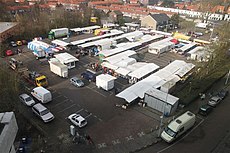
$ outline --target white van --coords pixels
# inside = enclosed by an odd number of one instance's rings
[[[167,142],[170,143],[189,129],[195,124],[196,118],[195,114],[194,114],[189,111],[186,112],[171,122],[164,130],[161,134],[161,138]]]
[[[34,97],[42,103],[47,103],[51,101],[52,100],[52,96],[50,91],[49,91],[43,87],[38,87],[34,88],[31,92],[31,93],[33,96]]]

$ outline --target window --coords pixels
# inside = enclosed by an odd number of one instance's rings
[[[183,132],[184,131],[184,127],[182,127],[179,131],[179,133]]]

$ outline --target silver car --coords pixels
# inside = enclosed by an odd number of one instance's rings
[[[39,104],[35,104],[32,108],[33,113],[37,115],[39,117],[46,123],[52,121],[54,119],[54,115],[44,106],[42,104],[38,103]]]
[[[84,82],[80,79],[76,77],[72,77],[70,80],[70,83],[78,87],[83,87],[84,86]]]
[[[214,96],[208,101],[208,105],[213,106],[211,107],[216,107],[216,105],[220,103],[221,99],[219,96]]]
[[[31,97],[27,94],[21,94],[20,96],[19,94],[19,99],[20,99],[22,103],[28,106],[32,106],[36,103],[35,102],[32,97]]]

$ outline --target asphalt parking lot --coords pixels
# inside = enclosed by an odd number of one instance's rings
[[[47,76],[49,84],[47,89],[51,91],[53,99],[52,102],[44,105],[50,109],[50,111],[54,114],[55,118],[52,122],[44,124],[40,119],[33,115],[31,109],[21,104],[19,104],[25,114],[31,121],[34,124],[48,137],[52,139],[57,139],[61,136],[63,136],[67,139],[73,140],[69,136],[69,127],[71,124],[67,118],[70,114],[77,113],[81,114],[87,120],[88,124],[87,126],[81,129],[77,128],[80,133],[86,133],[90,135],[94,142],[98,150],[105,148],[110,145],[115,145],[124,141],[129,141],[134,139],[139,135],[143,135],[159,124],[159,115],[153,116],[144,114],[141,110],[146,111],[145,108],[138,108],[139,111],[133,108],[140,106],[133,106],[127,110],[116,107],[115,105],[124,103],[125,101],[116,97],[113,90],[109,91],[105,91],[97,88],[94,82],[89,82],[84,80],[85,86],[81,88],[77,88],[69,83],[69,79],[63,79],[54,74],[50,71],[48,62],[44,59],[36,60],[34,55],[24,46],[22,55],[15,55],[12,57],[24,62],[22,63],[30,69],[28,70],[34,70]],[[139,52],[142,56],[142,60],[148,62],[152,62],[162,67],[166,66],[171,61],[178,59],[185,59],[182,56],[172,53],[163,54],[159,57],[156,55],[148,53],[147,53],[145,48]],[[69,78],[76,76],[80,77],[80,75],[87,67],[90,62],[97,62],[99,57],[93,57],[85,56],[80,58],[80,61],[76,63],[76,68],[69,70]],[[115,86],[120,89],[124,89],[129,86],[128,81],[124,79],[117,79],[115,82]],[[28,86],[28,92],[34,87]],[[68,52],[74,55],[75,52]],[[7,58],[5,58],[6,62]]]

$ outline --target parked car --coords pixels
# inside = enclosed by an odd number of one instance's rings
[[[221,99],[219,96],[214,96],[208,101],[208,105],[213,106],[211,107],[216,107],[216,105],[220,103]]]
[[[93,82],[91,81],[95,82],[96,81],[96,77],[95,73],[92,72],[88,70],[84,72],[81,74],[81,77],[89,81],[89,82]]]
[[[23,45],[22,41],[18,41],[16,42],[17,46],[22,46]]]
[[[5,54],[7,55],[5,56],[12,56],[14,54],[12,50],[6,50]]]
[[[230,92],[227,90],[222,89],[217,95],[217,96],[221,98],[222,101],[228,94]]]
[[[47,123],[48,122],[52,121],[54,119],[54,115],[44,106],[42,104],[38,103],[39,104],[35,104],[32,108],[33,113],[43,120],[43,122]]]
[[[80,127],[80,128],[83,127],[87,125],[87,121],[84,119],[86,118],[84,118],[79,114],[78,114],[74,113],[76,114],[71,114],[68,118],[74,125]]]
[[[27,40],[21,40],[21,41],[23,45],[27,45],[28,44]]]
[[[203,116],[207,116],[213,109],[211,106],[206,104],[207,105],[202,105],[200,108],[198,113]]]
[[[76,77],[73,77],[70,79],[70,83],[77,87],[83,87],[84,85],[83,81],[80,79]]]
[[[17,47],[17,44],[13,41],[11,41],[10,44],[10,46],[15,47]]]
[[[36,103],[35,102],[32,97],[31,97],[27,94],[21,94],[20,96],[19,94],[19,99],[20,99],[22,103],[28,106],[32,106]]]

